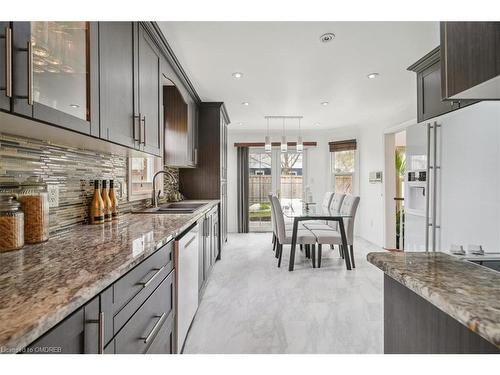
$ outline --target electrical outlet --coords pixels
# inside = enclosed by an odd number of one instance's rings
[[[58,207],[59,205],[59,187],[56,185],[47,185],[48,191],[49,207]]]

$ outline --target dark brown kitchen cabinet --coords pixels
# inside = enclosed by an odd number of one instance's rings
[[[99,22],[99,44],[100,114],[100,137],[118,144],[133,148],[139,147],[138,139],[139,120],[137,116],[138,111],[134,108],[135,76],[134,49],[135,45],[134,40],[135,32],[133,22]]]
[[[9,111],[10,109],[10,99],[12,95],[12,61],[11,56],[12,50],[11,46],[12,38],[12,30],[10,22],[0,22],[0,110]]]
[[[137,56],[138,62],[138,103],[139,125],[139,141],[141,150],[154,155],[161,156],[161,136],[162,128],[160,122],[161,115],[160,72],[160,52],[143,26],[139,24],[138,29]]]
[[[442,84],[442,99],[500,99],[500,22],[441,22],[440,27]]]
[[[463,100],[442,100],[441,95],[441,74],[440,51],[440,47],[438,47],[410,66],[408,70],[416,72],[417,78],[417,121],[421,122],[464,107],[477,101]]]
[[[227,215],[226,211],[227,203],[227,193],[225,187],[227,175],[227,126],[229,119],[224,104],[220,102],[205,102],[199,104],[198,111],[198,159],[197,167],[193,169],[180,169],[179,174],[180,191],[189,199],[216,199],[221,200],[221,205],[224,209],[221,210],[221,243],[225,243],[227,236]]]
[[[85,134],[99,136],[98,120],[98,105],[98,27],[96,22],[40,22],[12,22],[12,75],[13,91],[11,107],[13,113]]]
[[[26,348],[23,352],[31,354],[98,354],[102,348],[101,337],[99,333],[99,326],[103,324],[102,317],[99,312],[99,297],[96,297],[84,306],[80,308]]]

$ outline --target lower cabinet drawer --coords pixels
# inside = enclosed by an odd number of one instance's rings
[[[108,343],[120,330],[160,283],[171,271],[173,267],[172,251],[174,242],[170,242],[157,251],[107,289],[101,295],[102,309],[106,318],[105,326],[105,342]]]
[[[172,312],[163,324],[158,333],[149,347],[146,354],[173,354],[174,336],[174,315]]]
[[[161,341],[163,339],[158,337],[159,334],[165,334],[164,326],[167,321],[172,319],[173,314],[174,272],[171,272],[144,303],[134,314],[114,339],[114,352],[117,354],[137,354],[146,353],[156,340],[161,340],[155,345],[155,349],[161,347]]]

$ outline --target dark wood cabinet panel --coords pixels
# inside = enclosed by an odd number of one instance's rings
[[[134,71],[135,67],[134,60],[134,22],[99,22],[99,29],[100,105],[100,137],[107,140],[129,147],[136,147],[138,120],[135,116],[134,105]]]
[[[465,354],[500,353],[499,349],[412,291],[388,276],[384,274],[384,353],[389,354]]]
[[[73,313],[47,333],[26,348],[25,352],[32,354],[94,354],[98,353],[100,344],[99,339],[99,297],[97,297]]]
[[[163,103],[165,127],[165,154],[165,164],[171,166],[185,166],[191,163],[189,139],[188,118],[188,106],[176,86],[163,86]]]
[[[484,96],[487,91],[466,91],[500,75],[500,22],[441,22],[440,26],[441,48],[442,88],[442,98],[484,99],[500,99],[499,83],[496,81],[496,97]]]
[[[0,110],[10,111],[10,98],[12,95],[11,71],[8,70],[8,66],[7,59],[8,58],[6,45],[8,45],[12,40],[11,27],[10,22],[0,22]],[[7,87],[8,82],[10,87],[8,89]],[[9,53],[13,50],[10,48]]]
[[[140,118],[140,123],[139,130],[140,134],[141,150],[161,157],[161,136],[160,111],[161,107],[160,96],[160,54],[157,48],[143,27],[139,24],[138,37],[138,81],[138,94]]]
[[[417,80],[417,119],[419,123],[441,115],[464,107],[476,103],[476,100],[443,100],[441,92],[442,73],[441,69],[440,52],[440,47],[437,47],[408,68],[408,70],[416,72]]]

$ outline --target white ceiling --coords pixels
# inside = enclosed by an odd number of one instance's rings
[[[406,71],[407,67],[439,44],[439,22],[159,22],[160,27],[203,101],[224,101],[231,119],[231,129],[266,129],[265,115],[303,115],[302,128],[319,129],[376,124],[394,125],[416,117],[416,73]],[[337,36],[331,43],[320,43],[319,36],[327,32],[333,32]],[[232,77],[232,72],[243,72],[243,78],[237,80]],[[275,120],[270,127],[280,130],[282,123]],[[377,72],[381,75],[375,79],[368,79],[367,74]],[[297,128],[297,123],[289,122],[286,127]],[[321,103],[328,100],[329,106],[323,107]],[[250,106],[243,106],[241,102],[249,102]]]

